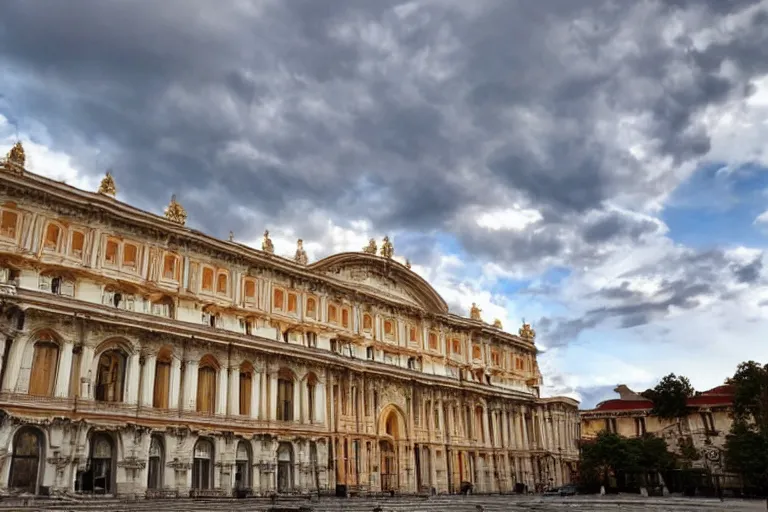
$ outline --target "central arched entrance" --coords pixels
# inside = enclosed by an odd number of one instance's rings
[[[407,437],[404,416],[396,406],[391,405],[384,408],[379,419],[379,443],[380,463],[379,467],[381,490],[387,492],[400,490],[400,453],[402,441]]]
[[[40,470],[43,448],[42,436],[39,430],[29,427],[25,427],[18,431],[14,437],[9,480],[9,487],[16,490],[37,494],[39,488]]]

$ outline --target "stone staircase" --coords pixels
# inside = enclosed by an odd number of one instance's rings
[[[185,498],[162,500],[129,500],[113,498],[47,499],[6,498],[0,501],[0,511],[56,511],[79,512],[99,511],[120,512],[126,511],[167,512],[183,511],[192,512],[225,511],[230,512],[372,512],[378,510],[382,512],[453,512],[564,511],[600,511],[605,510],[638,511],[740,511],[765,510],[765,501],[755,502],[732,500],[722,503],[718,500],[674,499],[641,499],[635,496],[617,497],[581,496],[570,498],[506,495],[474,495],[470,496],[399,497],[334,499],[280,498],[275,504],[268,498],[233,499],[229,498],[195,499]]]

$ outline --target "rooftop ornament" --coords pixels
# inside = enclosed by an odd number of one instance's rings
[[[176,197],[174,193],[171,198],[169,205],[165,208],[165,217],[170,221],[183,226],[185,225],[187,217],[187,213],[185,209],[176,201]]]
[[[25,152],[20,141],[13,146],[7,154],[5,160],[2,165],[3,169],[14,172],[21,173],[25,166]]]
[[[107,171],[105,177],[101,181],[98,189],[98,193],[104,195],[115,197],[117,190],[115,182],[112,176],[110,171]]]
[[[298,238],[297,243],[297,247],[294,259],[296,262],[302,265],[308,265],[308,257],[303,247],[303,240]]]
[[[406,259],[405,265],[407,269],[411,269],[411,264],[409,259]]]
[[[481,309],[473,302],[471,307],[470,310],[470,318],[473,320],[477,320],[482,321],[481,314]]]
[[[532,341],[535,339],[536,334],[534,329],[532,329],[531,324],[523,322],[522,326],[519,330],[519,336],[525,340]]]
[[[369,254],[376,255],[377,251],[377,246],[376,242],[374,238],[370,238],[369,242],[367,246],[363,248],[363,252]]]
[[[262,250],[271,254],[275,253],[274,252],[274,246],[269,236],[269,231],[265,230],[263,237],[262,248]]]
[[[501,320],[497,318],[498,319],[495,319],[493,323],[493,327],[501,330],[503,328]]]
[[[387,235],[383,239],[380,253],[383,258],[391,259],[394,255],[394,247]]]

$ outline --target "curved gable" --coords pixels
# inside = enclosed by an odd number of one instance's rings
[[[448,306],[444,300],[429,283],[403,265],[396,261],[364,253],[340,253],[320,260],[307,267],[314,271],[330,275],[338,279],[363,288],[367,288],[376,293],[388,295],[396,299],[434,313],[448,313]]]

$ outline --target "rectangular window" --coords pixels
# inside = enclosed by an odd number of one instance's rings
[[[317,311],[317,300],[313,297],[308,297],[306,301],[306,317],[316,319]]]
[[[114,240],[108,240],[106,244],[104,263],[112,266],[117,265],[117,257],[119,249],[118,243]]]
[[[217,278],[217,293],[219,294],[226,295],[228,291],[228,275],[226,271],[219,271]]]
[[[338,321],[338,316],[337,307],[334,305],[329,305],[328,308],[328,322],[331,323],[337,323]]]
[[[347,328],[349,328],[350,324],[350,312],[348,308],[343,308],[342,311],[342,327]]]
[[[202,274],[202,285],[201,289],[204,291],[212,292],[214,284],[214,272],[212,268],[208,267],[204,267]]]
[[[394,324],[393,320],[384,320],[384,333],[385,337],[389,337],[390,338],[394,337]]]
[[[641,417],[639,418],[635,418],[636,435],[637,437],[641,437],[645,435],[646,433],[646,427],[645,418]]]
[[[163,278],[169,280],[173,280],[178,281],[179,279],[177,267],[178,267],[178,256],[171,254],[165,254],[164,259],[163,274]]]
[[[368,360],[374,360],[374,348],[372,347],[367,347],[366,350],[366,356]]]
[[[418,342],[417,332],[417,328],[413,326],[409,326],[409,342],[414,343]]]
[[[0,236],[14,239],[16,238],[18,221],[18,214],[15,212],[7,210],[2,210],[0,221]]]
[[[46,229],[44,241],[44,249],[52,251],[58,251],[60,246],[61,228],[57,224],[49,223]]]
[[[288,306],[287,308],[289,313],[297,313],[297,295],[294,293],[289,293],[288,296]]]
[[[275,310],[282,311],[284,307],[284,294],[283,290],[279,289],[275,289],[273,293],[273,309]]]
[[[133,269],[136,269],[137,264],[137,260],[138,250],[136,246],[132,244],[125,244],[123,248],[123,266]]]
[[[256,282],[250,279],[245,280],[244,293],[246,301],[252,301],[256,299]]]
[[[430,331],[429,336],[429,349],[432,350],[438,350],[438,337],[436,333]]]

